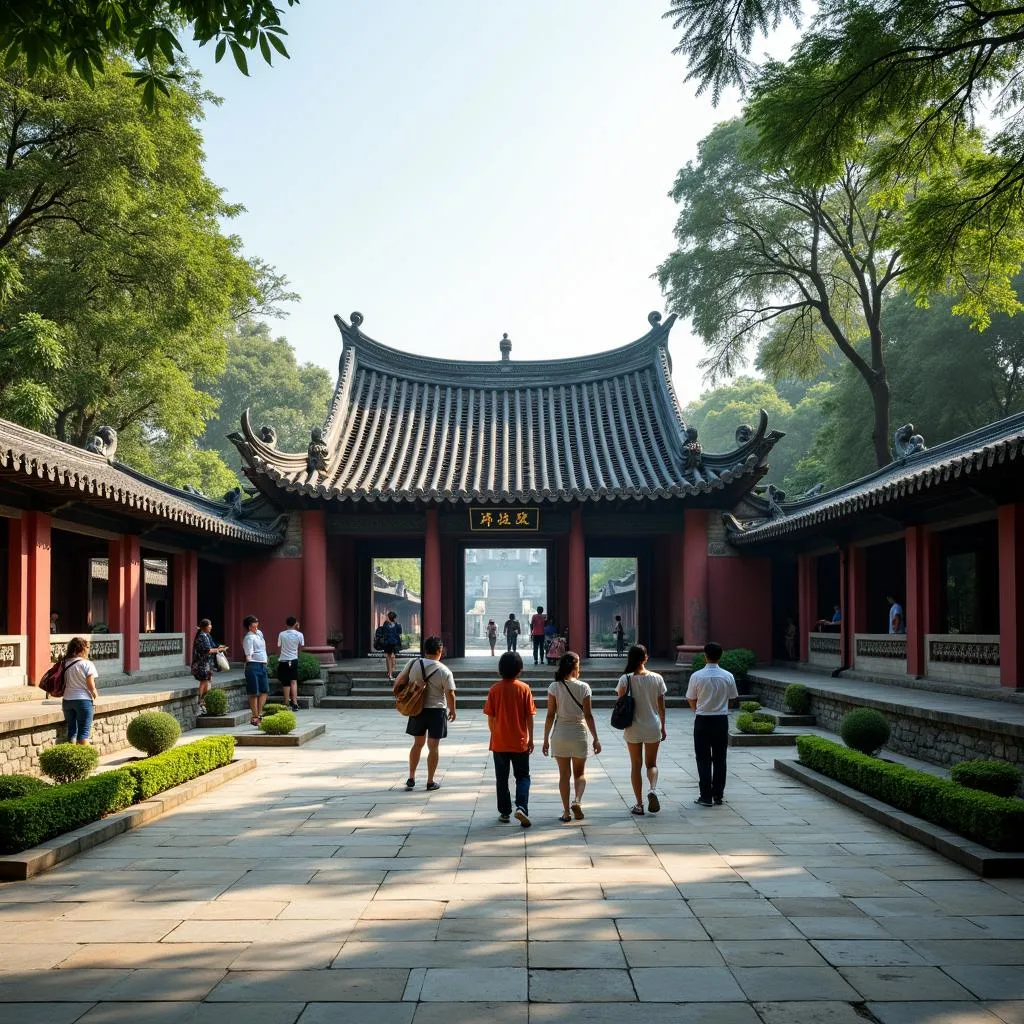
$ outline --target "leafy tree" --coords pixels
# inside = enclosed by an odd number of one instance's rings
[[[274,51],[287,58],[283,37],[287,34],[281,24],[282,8],[271,0],[103,0],[102,4],[91,0],[9,0],[0,11],[0,49],[8,67],[24,58],[28,73],[69,71],[93,86],[96,74],[112,70],[106,55],[114,50],[133,54],[138,67],[117,69],[130,76],[142,89],[146,106],[154,108],[157,89],[169,98],[182,48],[178,35],[185,26],[191,28],[192,38],[201,45],[215,42],[215,58],[218,63],[229,49],[239,70],[248,76],[247,51],[258,50],[269,65]],[[295,6],[300,0],[287,0],[288,6]]]
[[[223,376],[205,386],[207,395],[219,406],[215,418],[209,419],[200,443],[205,447],[219,452],[227,464],[238,471],[241,465],[238,453],[227,439],[228,434],[237,429],[243,412],[248,408],[255,427],[267,425],[276,429],[278,448],[287,451],[305,451],[310,439],[311,428],[322,423],[327,413],[333,392],[333,381],[325,369],[313,363],[297,363],[294,350],[285,337],[273,338],[267,323],[243,317],[227,342],[227,366]]]
[[[83,444],[105,423],[120,433],[119,457],[142,464],[152,444],[187,449],[214,410],[216,402],[196,385],[219,375],[226,359],[225,335],[237,317],[262,309],[265,300],[281,299],[283,282],[267,265],[244,260],[237,237],[223,235],[218,222],[237,213],[205,175],[199,123],[203,97],[194,78],[170,91],[169,99],[151,114],[133,102],[131,81],[119,74],[102,75],[91,88],[73,74],[40,70],[32,77],[19,64],[0,74],[0,153],[7,153],[0,188],[0,337],[17,344],[10,358],[21,362],[21,374],[0,382],[4,414],[34,426],[44,426],[65,442]],[[111,68],[128,68],[125,60],[109,58]]]
[[[422,595],[422,565],[420,558],[374,558],[374,567],[392,583],[403,580],[407,588],[417,595]]]
[[[631,557],[602,557],[591,559],[590,566],[591,570],[589,584],[591,594],[599,592],[606,583],[612,580],[616,580],[636,571],[637,567],[636,559]]]
[[[754,86],[750,116],[761,130],[763,146],[773,164],[794,168],[811,184],[834,180],[849,159],[857,159],[863,137],[884,123],[893,135],[877,156],[876,169],[884,178],[902,178],[930,170],[929,186],[908,199],[907,284],[921,294],[938,290],[966,290],[966,310],[982,324],[990,307],[1013,313],[1017,306],[1003,283],[1024,264],[1024,113],[1021,71],[1024,54],[1024,8],[1018,5],[957,0],[824,0],[788,61],[760,67],[748,58],[755,39],[787,19],[798,22],[800,5],[792,0],[672,0],[668,16],[683,33],[679,46],[700,89],[711,87],[716,102],[725,85]],[[955,150],[979,118],[993,114],[1002,121],[983,148],[958,157]],[[988,262],[996,267],[996,287],[982,273],[964,289],[961,265],[981,266]]]

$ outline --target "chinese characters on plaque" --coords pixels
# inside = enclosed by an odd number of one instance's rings
[[[469,511],[470,519],[470,530],[476,532],[500,532],[535,531],[539,529],[539,508],[501,508],[471,507]]]

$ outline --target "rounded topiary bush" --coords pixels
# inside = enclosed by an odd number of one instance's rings
[[[321,666],[320,662],[316,656],[310,654],[300,653],[298,667],[298,681],[303,682],[321,679]]]
[[[806,715],[810,712],[811,697],[804,684],[795,683],[787,686],[784,692],[784,701],[786,708],[796,715]]]
[[[759,712],[744,712],[739,713],[736,719],[737,728],[741,733],[750,734],[769,734],[775,731],[777,722],[773,716]]]
[[[847,713],[841,721],[839,732],[846,746],[872,756],[888,741],[891,729],[887,720],[879,711],[868,708],[857,708]]]
[[[17,799],[50,787],[49,784],[35,777],[18,774],[0,776],[0,800]]]
[[[1021,783],[1022,773],[1018,767],[1007,762],[997,761],[973,760],[954,765],[951,770],[951,777],[954,782],[967,787],[1005,797],[1011,797],[1015,795]]]
[[[293,712],[286,710],[282,710],[269,717],[264,717],[260,723],[260,730],[269,735],[284,735],[294,730],[297,724],[297,718]]]
[[[272,717],[284,712],[288,712],[289,710],[285,705],[276,703],[267,703],[262,710],[261,715],[263,718]]]
[[[127,739],[132,746],[150,756],[160,753],[173,747],[181,734],[181,729],[177,720],[167,712],[144,712],[130,722],[127,729]]]
[[[98,764],[99,756],[95,748],[89,745],[62,743],[40,752],[39,757],[39,765],[44,774],[59,784],[77,781],[88,777]]]
[[[212,716],[222,716],[227,713],[228,702],[226,694],[223,690],[216,689],[212,689],[208,691],[203,699],[207,713]]]
[[[754,713],[760,711],[762,705],[757,701],[751,700],[741,702],[739,706],[741,712]]]

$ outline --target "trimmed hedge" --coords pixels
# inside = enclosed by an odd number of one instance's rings
[[[155,711],[141,713],[129,723],[126,733],[127,741],[135,748],[150,756],[158,755],[172,748],[181,735],[181,728],[174,716],[166,712]]]
[[[890,726],[885,716],[875,709],[867,708],[855,708],[844,715],[840,723],[839,734],[847,746],[867,755],[873,755],[885,745],[891,734]]]
[[[998,851],[1024,851],[1024,800],[1002,797],[961,786],[952,781],[901,765],[874,758],[818,737],[801,735],[796,741],[800,762],[811,769],[907,812]]]
[[[740,711],[751,714],[760,711],[762,705],[756,700],[742,701],[739,706]]]
[[[60,785],[82,780],[88,777],[98,764],[99,756],[95,748],[86,744],[60,743],[38,753],[38,761],[42,772]]]
[[[295,714],[288,710],[282,710],[269,717],[263,717],[259,727],[266,735],[285,735],[296,729],[297,721]]]
[[[724,651],[719,663],[721,668],[732,673],[738,683],[745,682],[749,670],[756,664],[756,655],[752,650],[744,648],[736,648]],[[706,660],[703,653],[697,653],[691,661],[691,669],[697,670],[706,666]]]
[[[205,738],[142,761],[80,781],[56,786],[46,786],[35,792],[16,799],[0,800],[0,854],[19,853],[54,837],[81,827],[148,797],[206,773],[231,762],[235,741],[230,735]]]
[[[784,692],[784,705],[793,715],[806,715],[810,712],[811,698],[806,686],[797,682],[787,686]]]
[[[48,788],[50,784],[34,777],[18,774],[0,776],[0,800],[17,799]]]
[[[275,703],[269,703],[264,705],[261,714],[263,718],[271,717],[278,714],[289,710],[286,705]]]
[[[203,699],[208,716],[222,716],[227,713],[228,705],[228,701],[226,693],[222,690],[218,689],[210,689],[205,695]]]
[[[998,796],[1013,797],[1021,783],[1021,770],[1016,766],[1007,762],[998,761],[974,760],[958,763],[951,768],[951,777],[955,783],[977,790],[988,792]]]
[[[300,653],[298,661],[298,681],[302,682],[321,679],[321,665],[318,659],[313,655]],[[279,655],[271,655],[268,660],[268,675],[276,680],[277,667],[279,659]]]
[[[750,734],[770,734],[774,732],[777,724],[776,720],[773,716],[759,712],[749,712],[743,711],[736,717],[736,726],[741,733]]]

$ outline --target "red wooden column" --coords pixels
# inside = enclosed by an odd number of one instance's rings
[[[927,634],[938,632],[939,585],[938,574],[938,550],[934,535],[927,528],[914,526],[906,529],[906,597],[907,675],[922,677],[926,670],[925,647]]]
[[[587,657],[588,641],[588,617],[589,609],[585,539],[582,515],[582,509],[577,507],[571,511],[568,553],[568,573],[569,647],[583,658]]]
[[[172,631],[183,633],[185,637],[184,650],[184,662],[189,663],[191,659],[191,641],[198,622],[198,564],[196,552],[187,551],[175,554],[172,558]]]
[[[866,632],[867,616],[866,567],[865,552],[862,547],[850,545],[846,550],[843,563],[845,568],[845,603],[842,608],[841,642],[842,646],[842,666],[853,668],[855,657],[855,634]]]
[[[142,563],[139,537],[132,535],[126,535],[110,542],[108,558],[108,624],[111,632],[122,634],[123,671],[127,673],[138,671],[140,666],[139,641],[142,589]]]
[[[27,578],[25,616],[25,625],[28,638],[27,671],[29,680],[36,683],[51,663],[50,653],[51,573],[51,517],[45,513],[29,512],[22,517],[22,528],[25,532],[24,541],[27,551]]]
[[[5,630],[8,634],[19,635],[27,635],[29,556],[27,531],[22,518],[12,518],[7,521],[8,538],[7,619]]]
[[[324,509],[303,510],[302,519],[303,553],[302,558],[302,610],[301,625],[306,641],[306,651],[319,657],[322,663],[333,662],[333,648],[327,647],[327,563],[326,518]]]
[[[1024,689],[1024,502],[998,506],[999,611],[1000,621],[1000,682],[1004,687]]]
[[[817,605],[817,557],[809,555],[799,555],[798,560],[798,603],[799,659],[804,662],[809,661],[809,634],[818,618]]]
[[[709,577],[707,524],[708,514],[706,510],[685,509],[684,513],[682,590],[684,643],[689,646],[703,647],[709,640]]]
[[[441,547],[438,509],[429,507],[426,511],[426,522],[424,544],[423,575],[423,604],[422,609],[423,637],[442,635]]]

